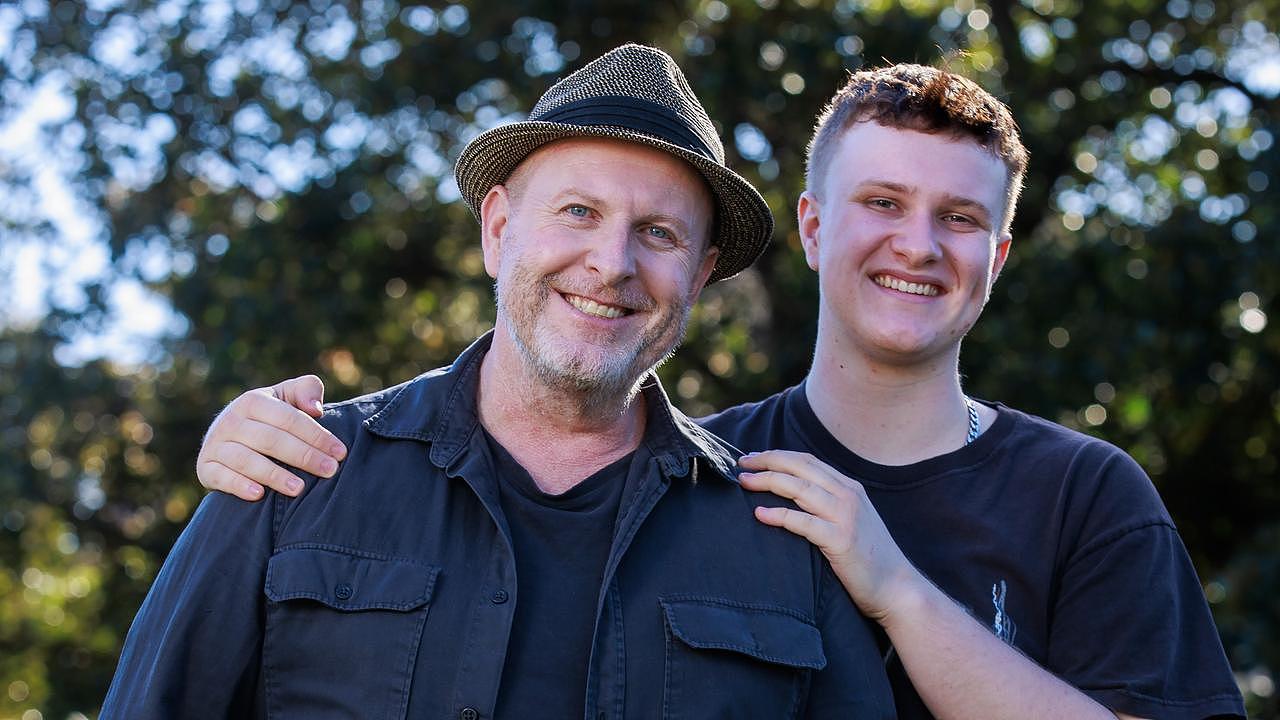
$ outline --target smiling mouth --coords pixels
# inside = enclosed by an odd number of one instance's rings
[[[567,294],[562,294],[566,301],[576,309],[586,314],[606,319],[616,319],[632,313],[633,311],[621,307],[601,304],[590,299],[575,295]]]
[[[937,296],[940,291],[938,286],[927,283],[912,283],[883,274],[873,277],[874,282],[883,287],[910,294],[930,297]]]

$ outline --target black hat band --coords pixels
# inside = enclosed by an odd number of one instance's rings
[[[586,127],[613,126],[637,131],[691,151],[713,162],[719,162],[709,147],[676,113],[661,105],[638,98],[626,96],[597,96],[564,104],[549,110],[540,116],[529,120],[566,124]]]

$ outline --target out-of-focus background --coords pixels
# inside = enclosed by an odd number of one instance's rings
[[[313,370],[325,378],[329,399],[342,399],[409,378],[447,360],[491,323],[493,309],[473,221],[459,199],[450,169],[464,142],[486,128],[519,118],[554,80],[624,40],[658,45],[675,55],[721,128],[731,164],[761,186],[779,221],[772,247],[754,269],[705,293],[684,348],[662,371],[680,405],[694,414],[761,396],[801,379],[811,353],[817,287],[798,250],[793,217],[813,116],[850,70],[889,61],[948,62],[1011,104],[1032,153],[1029,183],[1017,215],[1013,256],[962,356],[968,389],[1108,439],[1137,457],[1160,489],[1192,554],[1253,717],[1280,718],[1274,682],[1280,667],[1280,381],[1280,221],[1277,217],[1280,57],[1277,0],[953,0],[621,0],[609,3],[521,0],[410,3],[258,0],[22,0],[0,3],[0,710],[0,718],[82,718],[96,715],[129,623],[169,547],[202,495],[192,468],[201,434],[219,408],[242,390]]]

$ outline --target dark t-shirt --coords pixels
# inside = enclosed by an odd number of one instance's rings
[[[642,448],[614,462],[559,496],[541,492],[528,472],[503,447],[487,434],[497,475],[502,510],[511,534],[517,579],[516,607],[495,713],[498,718],[579,718],[583,716],[589,662],[598,600],[621,498],[631,467],[644,467],[648,453]]]
[[[756,403],[736,407],[701,421],[704,426],[745,451],[785,449],[809,452],[864,485],[873,504],[908,558],[929,578],[1002,639],[1112,710],[1148,717],[1185,719],[1244,714],[1242,703],[1193,567],[1169,516],[1148,478],[1134,461],[1113,445],[997,404],[997,419],[974,443],[951,453],[906,466],[887,466],[869,462],[846,449],[821,425],[806,399],[803,384]],[[901,718],[931,718],[891,650],[887,664]]]

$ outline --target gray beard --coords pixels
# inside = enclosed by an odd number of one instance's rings
[[[667,323],[659,323],[642,340],[640,349],[623,363],[621,358],[610,358],[600,369],[590,368],[575,358],[564,364],[555,364],[535,350],[535,346],[552,347],[555,338],[543,338],[541,343],[535,342],[536,338],[525,338],[520,328],[531,328],[546,298],[535,307],[512,307],[519,304],[495,282],[494,287],[500,313],[505,314],[508,333],[528,367],[542,385],[575,397],[583,410],[594,415],[622,411],[634,400],[648,374],[670,358],[685,334],[691,307],[684,307],[675,313],[678,326],[671,346],[664,349],[661,355],[645,367],[634,367],[647,351],[660,341]],[[549,292],[553,292],[546,281],[539,283]]]

